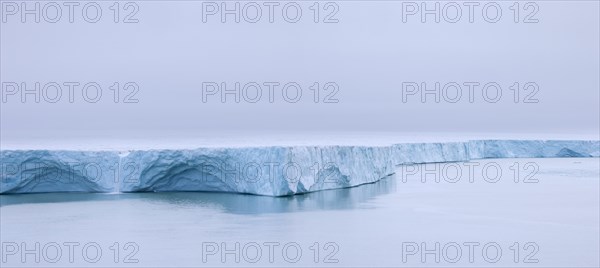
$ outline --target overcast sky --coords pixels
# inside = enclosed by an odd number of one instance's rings
[[[134,2],[136,6],[119,6],[118,23],[114,22],[113,2],[98,2],[103,14],[97,23],[86,22],[81,14],[84,2],[74,8],[74,22],[69,24],[68,7],[62,5],[62,16],[57,23],[49,23],[54,17],[55,6],[48,7],[37,24],[33,15],[27,15],[23,24],[19,13],[3,1],[1,32],[1,78],[2,82],[1,133],[3,140],[32,137],[123,137],[245,131],[310,131],[485,132],[598,134],[600,130],[599,3],[595,1],[544,1],[528,7],[521,1],[516,24],[511,2],[498,2],[503,14],[496,23],[486,22],[494,17],[492,9],[484,19],[482,5],[474,6],[473,23],[469,23],[469,7],[461,5],[462,15],[454,24],[455,6],[447,6],[438,24],[433,15],[427,15],[423,24],[419,12],[404,19],[402,2],[379,1],[375,2],[362,1],[319,3],[319,23],[315,23],[314,2],[297,2],[303,13],[298,22],[293,23],[295,6],[289,7],[287,18],[282,15],[283,2],[274,7],[273,23],[269,23],[269,8],[259,1],[263,15],[253,24],[255,5],[247,6],[238,24],[230,14],[222,24],[220,14],[203,16],[202,1],[156,1]],[[448,91],[439,94],[440,102],[435,102],[435,94],[422,95],[412,85],[424,83],[432,91],[437,82]],[[37,81],[46,89],[46,94],[26,95],[25,104],[21,100],[22,82],[32,91]],[[228,94],[224,104],[221,98],[221,82],[234,91],[236,81],[247,88],[238,94]],[[96,97],[94,87],[88,87],[87,101],[82,94],[84,84],[95,82],[102,87],[102,96]],[[65,82],[75,82],[72,104]],[[60,84],[63,93],[56,103],[56,94],[52,82]],[[456,96],[456,84],[461,85],[463,96]],[[501,98],[495,95],[496,84],[502,88]],[[257,97],[255,84],[261,85],[262,95]],[[133,10],[130,20],[138,23],[122,23]],[[295,85],[301,86],[302,95],[297,97]],[[481,89],[488,83],[487,94]],[[473,92],[464,84],[473,85]]]

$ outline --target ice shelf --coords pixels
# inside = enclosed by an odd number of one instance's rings
[[[0,182],[0,193],[73,192],[136,192],[169,191],[210,191],[243,193],[273,196],[283,196],[323,190],[349,187],[375,182],[394,173],[397,165],[421,163],[468,161],[476,159],[497,158],[593,157],[600,157],[600,141],[594,140],[472,140],[463,142],[415,143],[403,143],[386,146],[351,146],[347,145],[234,147],[229,148],[161,149],[119,151],[19,150],[0,150],[1,173]]]

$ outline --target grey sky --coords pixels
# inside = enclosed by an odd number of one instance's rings
[[[35,83],[96,82],[102,86],[102,96],[96,104],[83,101],[80,85],[75,91],[74,102],[69,104],[66,87],[58,103],[34,102],[31,94],[25,104],[20,101],[20,94],[6,95],[6,103],[1,103],[1,134],[3,139],[43,136],[58,137],[145,136],[241,131],[420,131],[580,133],[598,134],[600,128],[599,3],[595,1],[554,1],[536,2],[539,8],[534,17],[539,23],[522,23],[531,10],[520,6],[519,23],[514,22],[510,7],[513,2],[497,2],[502,8],[502,18],[496,23],[485,22],[481,14],[481,5],[475,9],[474,23],[469,23],[465,6],[460,21],[435,23],[432,15],[423,24],[418,16],[410,16],[402,23],[402,2],[368,1],[335,2],[340,9],[333,17],[339,23],[321,23],[332,8],[324,10],[325,1],[320,6],[319,23],[313,23],[312,2],[298,2],[304,12],[298,23],[287,23],[277,11],[272,24],[265,13],[258,23],[235,22],[232,15],[222,24],[219,16],[210,16],[203,23],[201,2],[138,1],[137,24],[114,23],[109,2],[100,2],[104,17],[97,23],[86,23],[76,14],[74,23],[69,23],[65,13],[58,23],[34,22],[20,23],[18,16],[9,16],[1,26],[1,82],[24,82],[32,89]],[[440,103],[435,103],[433,94],[422,104],[420,95],[411,95],[403,102],[403,82],[427,83],[429,89],[437,83],[495,82],[502,87],[502,98],[496,103],[484,101],[480,85],[471,104],[465,87],[458,103],[450,103],[441,96]],[[226,83],[231,90],[236,82],[280,83],[271,104],[264,84],[262,98],[256,103],[245,101],[242,94],[238,104],[230,94],[225,104],[219,95],[208,95],[203,103],[203,82]],[[116,81],[121,86],[132,81],[139,85],[138,103],[122,103],[126,92],[120,91],[119,103],[114,103],[110,86]],[[540,89],[531,99],[538,99],[539,103],[522,103],[528,91],[520,91],[519,103],[514,103],[514,92],[509,89],[517,81],[521,87],[533,81]],[[288,82],[297,82],[302,88],[302,96],[297,103],[285,102],[280,89]],[[321,88],[328,82],[335,82],[340,89],[331,100],[338,99],[339,103],[322,103],[328,92]],[[314,92],[309,89],[316,81],[320,87],[319,103],[314,103]],[[121,6],[120,21],[129,12]]]

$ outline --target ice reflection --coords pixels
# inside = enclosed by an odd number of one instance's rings
[[[331,210],[354,209],[371,199],[381,195],[389,194],[396,190],[396,179],[393,175],[374,183],[348,188],[315,192],[306,194],[281,197],[260,196],[243,194],[207,192],[168,192],[146,193],[102,194],[78,193],[56,193],[34,194],[0,195],[0,206],[20,204],[39,203],[78,202],[93,201],[135,200],[158,204],[166,204],[181,208],[203,207],[219,209],[226,213],[239,214],[283,213],[318,210]]]

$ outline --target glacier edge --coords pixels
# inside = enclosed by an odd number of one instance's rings
[[[0,151],[0,194],[48,192],[142,192],[165,191],[213,191],[275,196],[293,195],[323,190],[351,187],[374,182],[393,174],[397,165],[410,164],[452,162],[491,158],[593,157],[600,157],[600,141],[594,140],[472,140],[461,142],[415,143],[400,143],[387,146],[286,146],[223,148],[205,148],[178,150],[132,150],[125,153],[116,151],[7,150]]]

